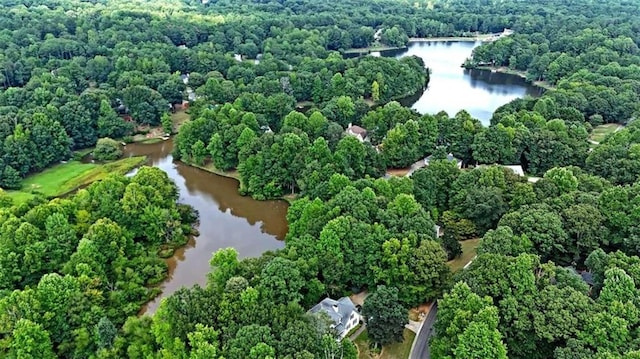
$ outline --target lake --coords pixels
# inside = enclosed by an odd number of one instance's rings
[[[169,267],[169,276],[162,285],[163,293],[145,306],[140,313],[153,313],[163,297],[168,296],[183,286],[206,285],[206,276],[210,269],[209,262],[213,252],[221,248],[234,247],[241,258],[260,255],[266,251],[284,248],[283,240],[288,230],[286,219],[288,204],[284,201],[258,201],[238,195],[238,180],[221,176],[174,161],[171,153],[173,149],[172,139],[154,144],[130,144],[125,147],[125,156],[147,156],[151,165],[163,169],[179,188],[179,201],[195,208],[200,214],[199,234],[167,260]],[[528,84],[518,76],[474,70],[466,70],[459,67],[480,42],[412,42],[407,49],[385,51],[382,56],[400,57],[414,55],[421,56],[431,71],[430,83],[426,91],[400,101],[422,113],[436,113],[443,110],[452,116],[464,109],[487,125],[495,109],[511,100],[528,95],[539,96],[544,90]]]
[[[199,234],[167,260],[169,267],[169,276],[162,285],[163,293],[144,307],[140,313],[152,313],[156,310],[161,298],[168,296],[183,286],[190,287],[195,284],[206,285],[206,276],[209,271],[209,261],[213,252],[221,248],[234,247],[238,252],[240,258],[258,256],[267,251],[284,248],[284,238],[288,229],[286,218],[288,204],[284,201],[258,201],[238,195],[238,180],[221,176],[174,161],[171,152],[173,148],[172,139],[154,144],[128,144],[124,150],[126,156],[147,156],[149,160],[148,164],[163,169],[179,188],[179,202],[190,205],[199,212]]]
[[[473,49],[481,44],[481,42],[447,41],[436,42],[430,41],[415,41],[410,43],[406,49],[391,50],[371,54],[373,55],[398,58],[414,55],[421,57],[431,72],[427,90],[400,101],[403,105],[410,107],[423,114],[434,114],[443,110],[451,116],[464,109],[473,117],[479,119],[485,126],[489,125],[493,112],[499,107],[517,98],[528,96],[539,97],[545,90],[541,88],[530,84],[518,76],[482,70],[468,70],[461,67],[465,60],[470,56]]]

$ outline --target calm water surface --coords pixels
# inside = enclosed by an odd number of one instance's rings
[[[161,298],[168,296],[183,286],[190,287],[195,284],[206,285],[206,276],[209,271],[209,261],[213,252],[221,248],[232,247],[238,251],[240,257],[258,256],[267,251],[285,247],[283,239],[287,231],[286,215],[288,204],[283,201],[258,201],[238,195],[238,182],[234,179],[223,177],[174,161],[171,153],[173,146],[172,141],[168,140],[155,144],[130,144],[125,147],[125,155],[133,156],[144,155],[148,156],[151,165],[163,169],[179,188],[179,202],[190,205],[198,211],[200,216],[200,223],[198,228],[200,235],[192,240],[184,247],[176,251],[175,255],[168,259],[169,269],[169,276],[162,285],[163,293],[143,308],[142,313],[152,313],[156,310]]]
[[[491,72],[484,70],[466,70],[460,66],[470,56],[473,49],[481,44],[480,42],[424,42],[411,42],[406,49],[394,50],[382,52],[382,56],[399,58],[414,55],[422,58],[427,66],[431,71],[428,89],[424,92],[401,101],[404,105],[409,106],[423,114],[434,114],[443,110],[451,116],[464,109],[473,117],[479,119],[483,124],[488,126],[493,112],[499,107],[517,98],[528,96],[536,97],[541,95],[544,89],[529,84],[519,76]]]

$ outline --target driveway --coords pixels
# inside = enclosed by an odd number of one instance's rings
[[[434,334],[433,323],[434,325],[437,315],[437,301],[431,308],[421,327],[419,332],[415,339],[409,358],[412,359],[430,359],[429,345],[429,341],[430,337]]]
[[[420,330],[422,323],[423,322],[417,321],[409,320],[409,323],[405,325],[405,328],[408,329],[417,334]]]
[[[417,170],[426,166],[424,159],[420,159],[420,160],[412,164],[409,171],[409,172],[404,176],[409,177]]]

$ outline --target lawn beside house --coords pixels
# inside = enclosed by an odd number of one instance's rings
[[[190,120],[190,115],[187,113],[185,109],[180,109],[171,114],[171,117],[173,121],[174,131],[178,132],[181,126],[186,122]]]
[[[22,189],[14,191],[5,192],[13,199],[15,204],[23,203],[31,199],[37,194],[41,194],[48,198],[61,196],[96,181],[104,178],[113,173],[125,174],[135,168],[141,165],[146,161],[146,157],[131,157],[103,164],[87,163],[82,163],[78,161],[71,161],[67,163],[59,164],[24,179],[22,183]]]
[[[481,239],[477,238],[475,239],[466,240],[460,242],[462,247],[462,255],[459,257],[447,262],[452,272],[456,272],[464,268],[464,266],[470,262],[476,255],[479,244]]]
[[[416,334],[406,328],[404,331],[404,338],[403,342],[384,346],[379,354],[371,351],[369,348],[369,341],[368,334],[366,330],[357,338],[354,343],[357,347],[359,352],[358,359],[407,359],[410,353],[412,344]]]
[[[613,123],[608,123],[610,124],[605,124],[597,126],[593,129],[589,137],[590,140],[600,143],[611,133],[614,133],[620,125]]]

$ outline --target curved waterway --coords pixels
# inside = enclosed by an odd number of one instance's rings
[[[142,309],[141,313],[154,313],[162,298],[168,296],[182,287],[190,287],[196,284],[206,285],[206,276],[210,269],[209,262],[213,252],[221,248],[232,247],[237,250],[240,258],[258,256],[267,251],[284,247],[284,238],[288,229],[286,218],[288,204],[284,201],[258,201],[238,195],[238,180],[221,176],[174,161],[172,155],[173,144],[171,140],[153,144],[128,144],[124,150],[126,156],[147,156],[149,160],[148,164],[163,169],[176,184],[179,190],[179,202],[193,206],[199,213],[199,235],[177,251],[167,262],[169,266],[169,275],[162,285],[162,293]]]
[[[489,125],[493,112],[499,107],[515,99],[527,96],[539,97],[545,90],[528,83],[519,76],[483,70],[468,70],[461,67],[467,58],[471,56],[472,50],[482,42],[444,41],[439,42],[427,41],[411,41],[407,48],[373,53],[372,55],[398,58],[415,55],[423,59],[426,67],[430,69],[430,80],[426,91],[404,99],[400,101],[403,105],[410,107],[423,114],[434,114],[444,110],[452,117],[461,110],[466,110],[471,116],[480,120],[485,126]]]

